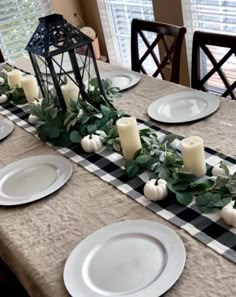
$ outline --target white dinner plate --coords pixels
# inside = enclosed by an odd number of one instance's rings
[[[10,121],[6,119],[2,119],[1,121],[0,119],[0,140],[4,139],[6,137],[10,134],[11,134],[14,129],[14,124]]]
[[[32,202],[47,196],[62,187],[69,179],[72,173],[72,166],[69,160],[59,156],[53,155],[39,155],[19,160],[6,166],[0,170],[0,205],[18,205]]]
[[[117,87],[121,90],[119,91],[123,91],[134,86],[135,85],[139,82],[141,78],[141,74],[133,71],[125,70],[121,70],[123,71],[102,72],[101,74],[101,78],[106,79],[110,79],[112,82],[112,86]]]
[[[72,252],[66,262],[64,270],[64,282],[67,289],[72,297],[96,297],[109,296],[132,297],[158,297],[166,291],[174,284],[181,274],[184,267],[186,255],[184,246],[182,241],[176,233],[167,227],[152,221],[142,220],[135,220],[121,222],[107,226],[90,235],[78,244]]]
[[[167,123],[182,123],[194,121],[208,116],[216,111],[220,105],[220,99],[216,96],[205,92],[197,91],[186,91],[168,95],[158,99],[151,104],[148,108],[148,115],[153,119],[160,122]]]

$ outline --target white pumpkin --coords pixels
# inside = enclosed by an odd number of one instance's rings
[[[212,170],[212,175],[215,176],[224,176],[226,175],[224,169],[220,167],[221,165],[222,164],[218,164],[214,166]],[[228,168],[228,169],[230,168],[226,165]]]
[[[8,99],[7,95],[3,94],[0,96],[0,104],[4,103],[8,101]]]
[[[37,116],[30,114],[28,118],[28,122],[32,124],[33,125],[34,125],[38,122],[39,118]]]
[[[232,227],[236,227],[236,208],[233,207],[235,202],[236,201],[232,201],[224,207],[223,208],[221,211],[221,216],[225,222],[229,225],[234,226]]]
[[[156,185],[156,179],[152,179],[146,183],[144,187],[144,193],[145,197],[149,199],[149,200],[156,201],[162,200],[168,196],[168,192],[167,185],[166,181],[163,179],[159,179]]]
[[[92,134],[93,135],[88,135],[82,138],[81,143],[81,145],[84,151],[90,153],[99,151],[102,148],[103,144],[101,139],[98,135]]]
[[[4,78],[0,77],[0,85],[4,85],[5,83],[5,82]]]

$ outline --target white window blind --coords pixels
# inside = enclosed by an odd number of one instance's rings
[[[98,6],[107,48],[110,62],[114,64],[118,64],[130,67],[131,64],[130,59],[131,54],[130,51],[131,22],[135,18],[149,20],[154,20],[154,17],[152,0],[97,0]]]
[[[192,39],[194,31],[201,31],[225,34],[236,35],[236,0],[226,0],[228,1],[220,0],[182,0],[182,7],[184,19],[184,23],[187,29],[187,34],[186,34],[189,68],[191,72]],[[224,66],[223,70],[231,83],[235,81],[236,73],[236,63],[235,56],[232,56]],[[215,74],[208,83],[217,94],[217,89],[223,89],[225,88],[218,75],[219,74]],[[203,75],[210,70],[212,66],[209,60],[201,52],[201,71]],[[222,48],[212,47],[209,47],[218,62],[224,55],[229,50]]]
[[[30,37],[36,28],[38,22],[38,18],[51,13],[51,5],[50,0],[0,0],[0,48],[2,51],[5,59],[12,59],[23,54],[26,45]]]

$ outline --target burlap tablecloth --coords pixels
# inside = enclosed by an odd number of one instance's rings
[[[67,184],[61,189],[47,198],[29,205],[14,207],[0,207],[0,255],[15,273],[31,297],[58,297],[69,296],[63,284],[63,270],[65,262],[72,249],[88,235],[102,227],[119,221],[133,219],[147,219],[159,222],[168,226],[176,231],[182,239],[185,245],[187,254],[186,266],[179,280],[165,295],[169,297],[201,297],[236,296],[235,273],[236,269],[235,265],[202,244],[183,231],[172,225],[133,201],[119,191],[73,163],[73,175]],[[199,135],[204,138],[206,145],[232,156],[236,153],[236,116],[236,103],[227,99],[222,99],[220,109],[212,116],[196,123],[181,125],[160,125],[166,129],[184,136]],[[151,102],[161,96],[184,90],[184,87],[167,82],[147,77],[143,77],[139,84],[133,88],[123,93],[122,98],[116,99],[116,105],[127,113],[147,121],[146,109]],[[42,154],[57,154],[54,150],[31,135],[16,126],[14,131],[8,138],[1,142],[0,149],[0,166],[2,167],[16,160],[30,156]],[[107,70],[116,69],[109,64],[99,66]],[[24,68],[27,63],[18,60],[18,66]]]

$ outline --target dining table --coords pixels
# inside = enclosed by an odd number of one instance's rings
[[[103,227],[120,221],[143,219],[160,223],[175,231],[183,241],[186,251],[186,261],[184,269],[178,280],[164,295],[168,297],[197,297],[236,296],[235,274],[236,268],[235,264],[205,245],[182,229],[174,225],[133,200],[113,186],[72,161],[70,161],[73,167],[73,173],[70,179],[62,188],[45,198],[29,204],[8,207],[0,206],[0,256],[14,273],[31,297],[65,297],[69,296],[63,281],[63,272],[66,260],[75,246],[89,235]],[[140,82],[133,87],[123,92],[121,98],[114,98],[114,105],[128,114],[183,137],[198,135],[202,137],[206,146],[233,158],[236,158],[236,101],[225,98],[220,98],[220,107],[214,114],[198,121],[181,124],[165,124],[152,121],[147,114],[147,108],[153,101],[164,96],[190,89],[184,86],[148,76],[142,75]],[[1,168],[17,160],[32,156],[46,154],[61,155],[53,147],[46,144],[20,127],[15,126],[14,132],[0,143],[0,164]],[[15,66],[32,74],[32,69],[28,58],[22,57],[13,62]],[[107,63],[99,62],[99,71],[113,71],[122,68]]]

